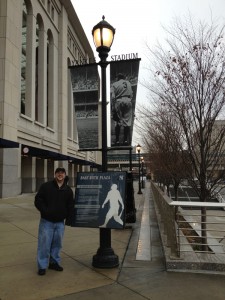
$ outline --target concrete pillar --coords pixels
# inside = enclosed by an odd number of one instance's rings
[[[16,195],[20,194],[21,189],[20,185],[20,181],[18,177],[18,151],[20,151],[16,148],[12,148],[8,149],[4,148],[0,150],[0,196],[1,198],[8,197],[16,196]]]

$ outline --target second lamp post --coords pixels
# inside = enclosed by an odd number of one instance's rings
[[[139,165],[138,163],[139,167],[139,185],[138,194],[142,194],[141,187],[141,168],[140,155],[141,147],[139,143],[136,147],[136,149],[138,153],[138,159]]]
[[[145,187],[144,182],[144,157],[141,157],[141,174],[142,176],[141,185],[143,189]]]

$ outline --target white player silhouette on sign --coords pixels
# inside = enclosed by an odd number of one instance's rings
[[[103,204],[102,203],[102,208],[104,208],[104,207],[107,202],[109,202],[109,210],[106,215],[104,224],[98,227],[106,227],[107,225],[107,224],[111,218],[114,218],[114,220],[123,226],[123,222],[121,218],[124,208],[124,204],[121,196],[119,191],[117,190],[117,186],[116,184],[112,184],[111,189],[108,193],[106,198]],[[120,207],[121,205],[121,211],[119,215],[119,212]]]

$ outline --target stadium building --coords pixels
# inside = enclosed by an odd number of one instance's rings
[[[79,152],[77,130],[69,66],[93,60],[94,55],[80,22],[70,0],[0,0],[0,7],[0,197],[8,197],[37,191],[40,185],[54,176],[54,169],[58,166],[65,167],[70,179],[69,184],[74,187],[77,171],[87,171],[98,166],[98,159],[96,152]]]

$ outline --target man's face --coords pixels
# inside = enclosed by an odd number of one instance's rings
[[[58,182],[63,182],[65,178],[66,174],[65,172],[61,171],[55,173],[55,178],[57,181]]]

